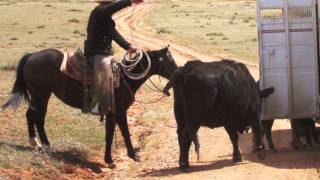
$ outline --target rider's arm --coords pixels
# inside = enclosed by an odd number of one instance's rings
[[[125,40],[125,38],[123,38],[123,36],[115,29],[114,28],[113,39],[119,46],[120,46],[124,49],[126,50],[130,49],[130,43]]]
[[[120,10],[129,6],[131,6],[131,0],[121,0],[119,1],[118,1],[114,3],[106,5],[104,5],[100,7],[104,14],[104,15],[109,16],[113,15],[116,12]]]

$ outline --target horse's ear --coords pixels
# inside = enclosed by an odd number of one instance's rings
[[[162,49],[166,50],[164,51],[167,52],[170,46],[169,44]]]

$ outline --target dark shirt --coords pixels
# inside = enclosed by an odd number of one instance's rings
[[[127,50],[129,49],[130,45],[120,34],[115,28],[115,23],[113,19],[112,20],[112,15],[116,12],[131,5],[131,0],[122,0],[111,4],[104,5],[100,5],[94,8],[91,13],[89,18],[87,30],[87,39],[84,45],[84,52],[87,57],[96,55],[100,55],[110,54],[112,48],[111,44],[113,39],[117,43],[123,48]]]

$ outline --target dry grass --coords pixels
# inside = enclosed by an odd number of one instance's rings
[[[0,9],[0,15],[1,17],[0,22],[1,26],[0,35],[0,49],[1,59],[0,64],[16,63],[24,53],[31,52],[46,48],[57,48],[61,50],[72,50],[79,46],[82,47],[85,36],[82,35],[86,33],[86,24],[88,17],[90,11],[94,5],[93,3],[72,3],[72,7],[68,2],[63,3],[61,2],[12,2],[7,2],[1,2]],[[73,33],[76,29],[80,33]]]
[[[27,105],[24,105],[15,112],[8,110],[0,114],[0,122],[1,126],[0,137],[0,174],[8,174],[6,175],[0,175],[0,179],[17,177],[9,174],[16,174],[18,178],[23,176],[24,171],[30,172],[29,176],[42,179],[57,179],[65,177],[70,177],[69,174],[78,174],[82,178],[87,176],[92,179],[95,172],[99,171],[103,164],[104,142],[104,126],[98,122],[98,118],[87,115],[82,115],[80,110],[71,108],[64,104],[56,98],[52,97],[49,104],[45,127],[47,132],[48,137],[56,152],[50,155],[44,153],[33,151],[29,146],[26,121],[25,116]],[[68,50],[73,50],[78,46],[82,47],[86,32],[86,25],[89,13],[94,5],[93,3],[72,3],[71,7],[69,1],[65,2],[20,2],[0,1],[0,22],[1,26],[0,31],[0,52],[1,56],[0,67],[0,104],[4,103],[15,79],[15,68],[17,63],[24,53],[31,52],[47,48],[57,48],[63,51]],[[150,132],[144,134],[144,129],[140,128],[138,137],[133,129],[133,138],[138,140],[133,142],[138,146],[145,143],[146,139]],[[117,158],[118,150],[125,151],[125,147],[119,132],[117,133],[119,149],[114,149],[113,155]],[[130,117],[138,120],[142,112],[137,113],[139,107],[134,110],[130,110]],[[129,121],[137,127],[143,126],[134,124],[136,120]],[[7,169],[11,171],[3,171],[2,169]],[[119,58],[120,53],[116,54]]]
[[[160,27],[164,33],[163,34],[167,41],[178,42],[186,46],[209,55],[221,55],[226,58],[234,58],[258,64],[258,47],[256,25],[255,16],[256,18],[256,12],[255,1],[229,1],[223,0],[217,1],[203,0],[199,1],[193,0],[183,1],[173,0],[172,3],[164,4],[148,16],[145,22],[140,24],[143,27],[151,26],[150,31],[156,34],[157,30],[156,24]]]

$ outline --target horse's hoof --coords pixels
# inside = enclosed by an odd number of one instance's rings
[[[49,154],[55,151],[53,149],[50,145],[42,145],[42,147],[43,151]]]
[[[34,147],[34,150],[38,152],[42,152],[43,151],[43,147],[42,146],[38,146],[38,145]]]
[[[116,164],[114,163],[107,163],[107,168],[112,169],[116,168]]]
[[[136,154],[134,158],[131,158],[136,162],[140,162],[140,157],[137,155]]]
[[[104,159],[106,164],[108,165],[109,164],[114,164],[113,160],[111,159],[113,158],[108,158],[104,157],[106,158]]]
[[[41,144],[36,137],[32,138],[29,138],[30,145],[33,149],[38,150],[39,150],[39,147],[41,150],[42,146]]]
[[[140,157],[135,153],[132,154],[128,153],[128,157],[135,161],[136,162],[140,162]]]

